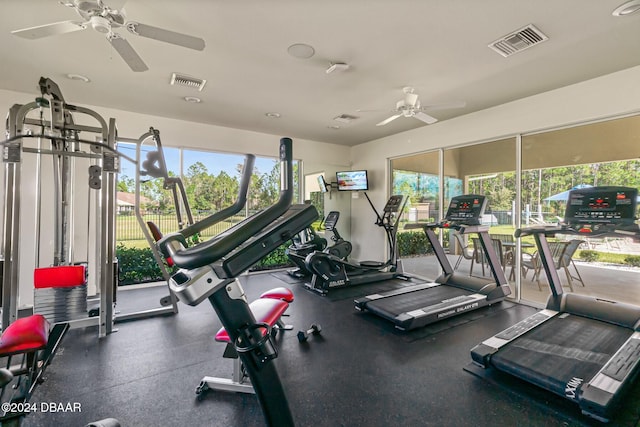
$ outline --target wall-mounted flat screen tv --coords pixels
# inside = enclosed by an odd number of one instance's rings
[[[357,170],[355,171],[342,171],[336,172],[337,184],[339,191],[365,191],[369,189],[368,184],[367,170]]]

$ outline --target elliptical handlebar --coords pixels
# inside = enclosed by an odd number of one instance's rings
[[[233,206],[217,213],[200,222],[179,232],[168,235],[158,242],[158,245],[166,256],[170,256],[176,265],[181,268],[192,269],[213,263],[249,239],[286,212],[293,199],[292,139],[288,138],[281,138],[279,152],[281,181],[280,196],[278,201],[270,207],[257,213],[214,238],[186,249],[186,238],[204,228],[201,223],[206,221],[207,226],[218,221],[225,215],[230,216],[229,212],[235,209],[236,212],[244,206],[252,169],[245,167],[241,184],[239,199]],[[247,162],[253,163],[254,156],[248,154]],[[214,216],[216,221],[211,220]]]

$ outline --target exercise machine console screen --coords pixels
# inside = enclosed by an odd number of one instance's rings
[[[565,221],[568,226],[579,228],[584,225],[590,226],[589,230],[598,231],[600,225],[626,225],[634,223],[637,202],[638,190],[633,188],[619,187],[602,187],[596,188],[577,189],[570,192],[565,215]]]
[[[446,222],[463,223],[470,225],[479,225],[487,203],[486,197],[482,195],[465,195],[454,197],[451,201],[446,214],[445,219]]]

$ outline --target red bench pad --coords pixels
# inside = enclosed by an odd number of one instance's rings
[[[72,266],[60,266],[40,268],[36,268],[34,271],[34,288],[69,287],[79,286],[86,284],[86,271],[84,265],[76,265]]]
[[[45,317],[39,314],[35,314],[27,317],[18,319],[7,327],[0,337],[0,356],[4,356],[38,350],[44,348],[47,343],[49,331],[49,324]]]
[[[156,224],[152,221],[148,221],[147,224],[154,239],[157,242],[162,239],[163,235]],[[166,257],[166,262],[169,267],[173,267],[174,263],[171,257]]]
[[[260,295],[260,298],[280,299],[289,303],[294,302],[294,296],[291,290],[287,288],[283,287],[278,287],[267,291]]]
[[[249,304],[249,307],[258,323],[266,323],[271,326],[277,323],[277,322],[287,309],[289,304],[285,301],[278,299],[272,299],[266,298],[256,300]],[[230,342],[230,338],[227,332],[223,327],[217,333],[214,340],[221,342]],[[266,333],[265,329],[262,333]]]

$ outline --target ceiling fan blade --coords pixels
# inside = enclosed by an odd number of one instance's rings
[[[83,30],[87,27],[84,23],[75,21],[64,21],[60,22],[54,23],[17,30],[10,32],[13,34],[20,37],[32,40],[76,31]]]
[[[147,71],[148,67],[129,43],[117,33],[111,33],[107,35],[107,39],[116,51],[134,72],[140,72]]]
[[[126,26],[131,33],[144,37],[153,39],[180,46],[201,51],[205,48],[205,41],[201,38],[196,37],[159,28],[135,22],[128,22]]]
[[[357,109],[356,112],[364,113],[375,112],[395,112],[395,110],[385,109]]]
[[[401,114],[396,114],[376,124],[376,126],[383,126],[387,124],[401,116],[403,115]]]
[[[417,112],[412,116],[428,124],[432,124],[438,121],[439,120],[421,111]]]
[[[456,102],[444,103],[440,104],[426,105],[421,106],[422,111],[423,110],[432,110],[447,109],[462,108],[466,106],[466,102],[464,101],[460,101]]]

